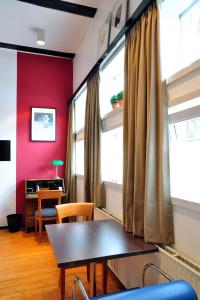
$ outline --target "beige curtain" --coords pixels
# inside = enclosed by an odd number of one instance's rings
[[[101,181],[101,144],[101,125],[99,103],[99,72],[97,71],[87,83],[87,95],[85,117],[84,144],[84,178],[85,200],[87,202],[94,202],[96,207],[105,207],[105,202],[104,187]]]
[[[65,184],[66,186],[66,194],[67,202],[76,202],[76,198],[75,173],[75,142],[74,123],[74,102],[72,102],[69,109],[68,129],[67,144],[66,164]]]
[[[124,216],[124,224],[127,231],[133,232],[133,234],[144,238],[146,242],[166,243],[167,244],[173,242],[173,232],[172,209],[170,201],[169,170],[169,159],[167,127],[167,105],[164,90],[161,84],[160,58],[159,47],[159,18],[157,6],[154,2],[148,8],[141,18],[132,29],[126,38],[125,73],[124,117],[124,187],[123,194]]]

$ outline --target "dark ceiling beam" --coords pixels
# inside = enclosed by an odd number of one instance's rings
[[[57,51],[50,50],[38,48],[32,47],[23,46],[19,45],[13,44],[4,43],[0,42],[0,48],[5,48],[18,51],[32,53],[47,55],[52,56],[61,57],[69,59],[73,59],[75,56],[75,54],[74,53],[70,53]]]
[[[97,8],[87,6],[73,3],[59,0],[18,0],[18,1],[27,3],[43,7],[61,11],[70,13],[87,17],[94,18],[95,14],[96,14]]]

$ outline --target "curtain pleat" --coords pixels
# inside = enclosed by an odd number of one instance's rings
[[[76,193],[75,166],[75,143],[74,124],[74,103],[73,101],[70,105],[69,111],[68,128],[67,144],[66,163],[65,181],[66,189],[66,194],[67,202],[76,202]]]
[[[87,85],[87,95],[86,104],[85,119],[84,142],[84,180],[85,202],[94,202],[96,207],[105,207],[105,194],[103,182],[101,180],[101,125],[99,103],[99,72],[96,72],[88,82]]]
[[[170,197],[169,156],[168,140],[167,117],[167,102],[164,85],[161,81],[159,40],[159,17],[156,3],[152,3],[147,9],[140,19],[126,36],[125,49],[125,78],[124,101],[124,171],[123,194],[123,203],[124,223],[126,230],[136,235],[144,238],[146,242],[164,243],[168,244],[173,242],[173,228],[172,209]]]

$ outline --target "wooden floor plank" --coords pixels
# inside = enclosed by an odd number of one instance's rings
[[[15,233],[10,233],[6,230],[0,230],[0,299],[3,300],[58,300],[59,294],[58,284],[59,272],[57,267],[53,252],[45,234],[43,234],[43,243],[39,244],[34,233],[25,233],[22,231]],[[66,300],[70,300],[71,298],[73,278],[76,274],[81,278],[88,292],[89,290],[89,286],[87,280],[86,268],[84,267],[67,270],[66,283]],[[122,289],[122,285],[110,271],[108,277],[108,293]],[[101,270],[101,266],[97,266],[97,294],[102,294]],[[77,293],[77,300],[82,299],[80,293]]]

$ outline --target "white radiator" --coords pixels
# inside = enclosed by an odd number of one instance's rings
[[[190,283],[196,291],[199,299],[200,297],[200,265],[184,256],[179,253],[174,249],[169,247],[164,248],[166,249],[159,248],[159,257],[160,265],[159,263],[160,268],[170,275],[175,279],[184,279]],[[161,277],[160,279],[160,283],[162,281]]]
[[[199,299],[200,299],[200,265],[194,262],[183,256],[175,250],[173,248],[167,247],[164,249],[159,247],[159,252],[157,253],[138,256],[119,259],[109,261],[109,266],[126,288],[142,286],[142,274],[143,268],[146,263],[153,263],[159,267],[168,274],[175,279],[184,279],[190,283],[195,289]],[[145,283],[147,285],[156,284],[165,280],[162,276],[160,276],[154,271],[147,270]],[[95,209],[94,218],[95,220],[114,218],[114,216],[105,211],[99,209]]]

